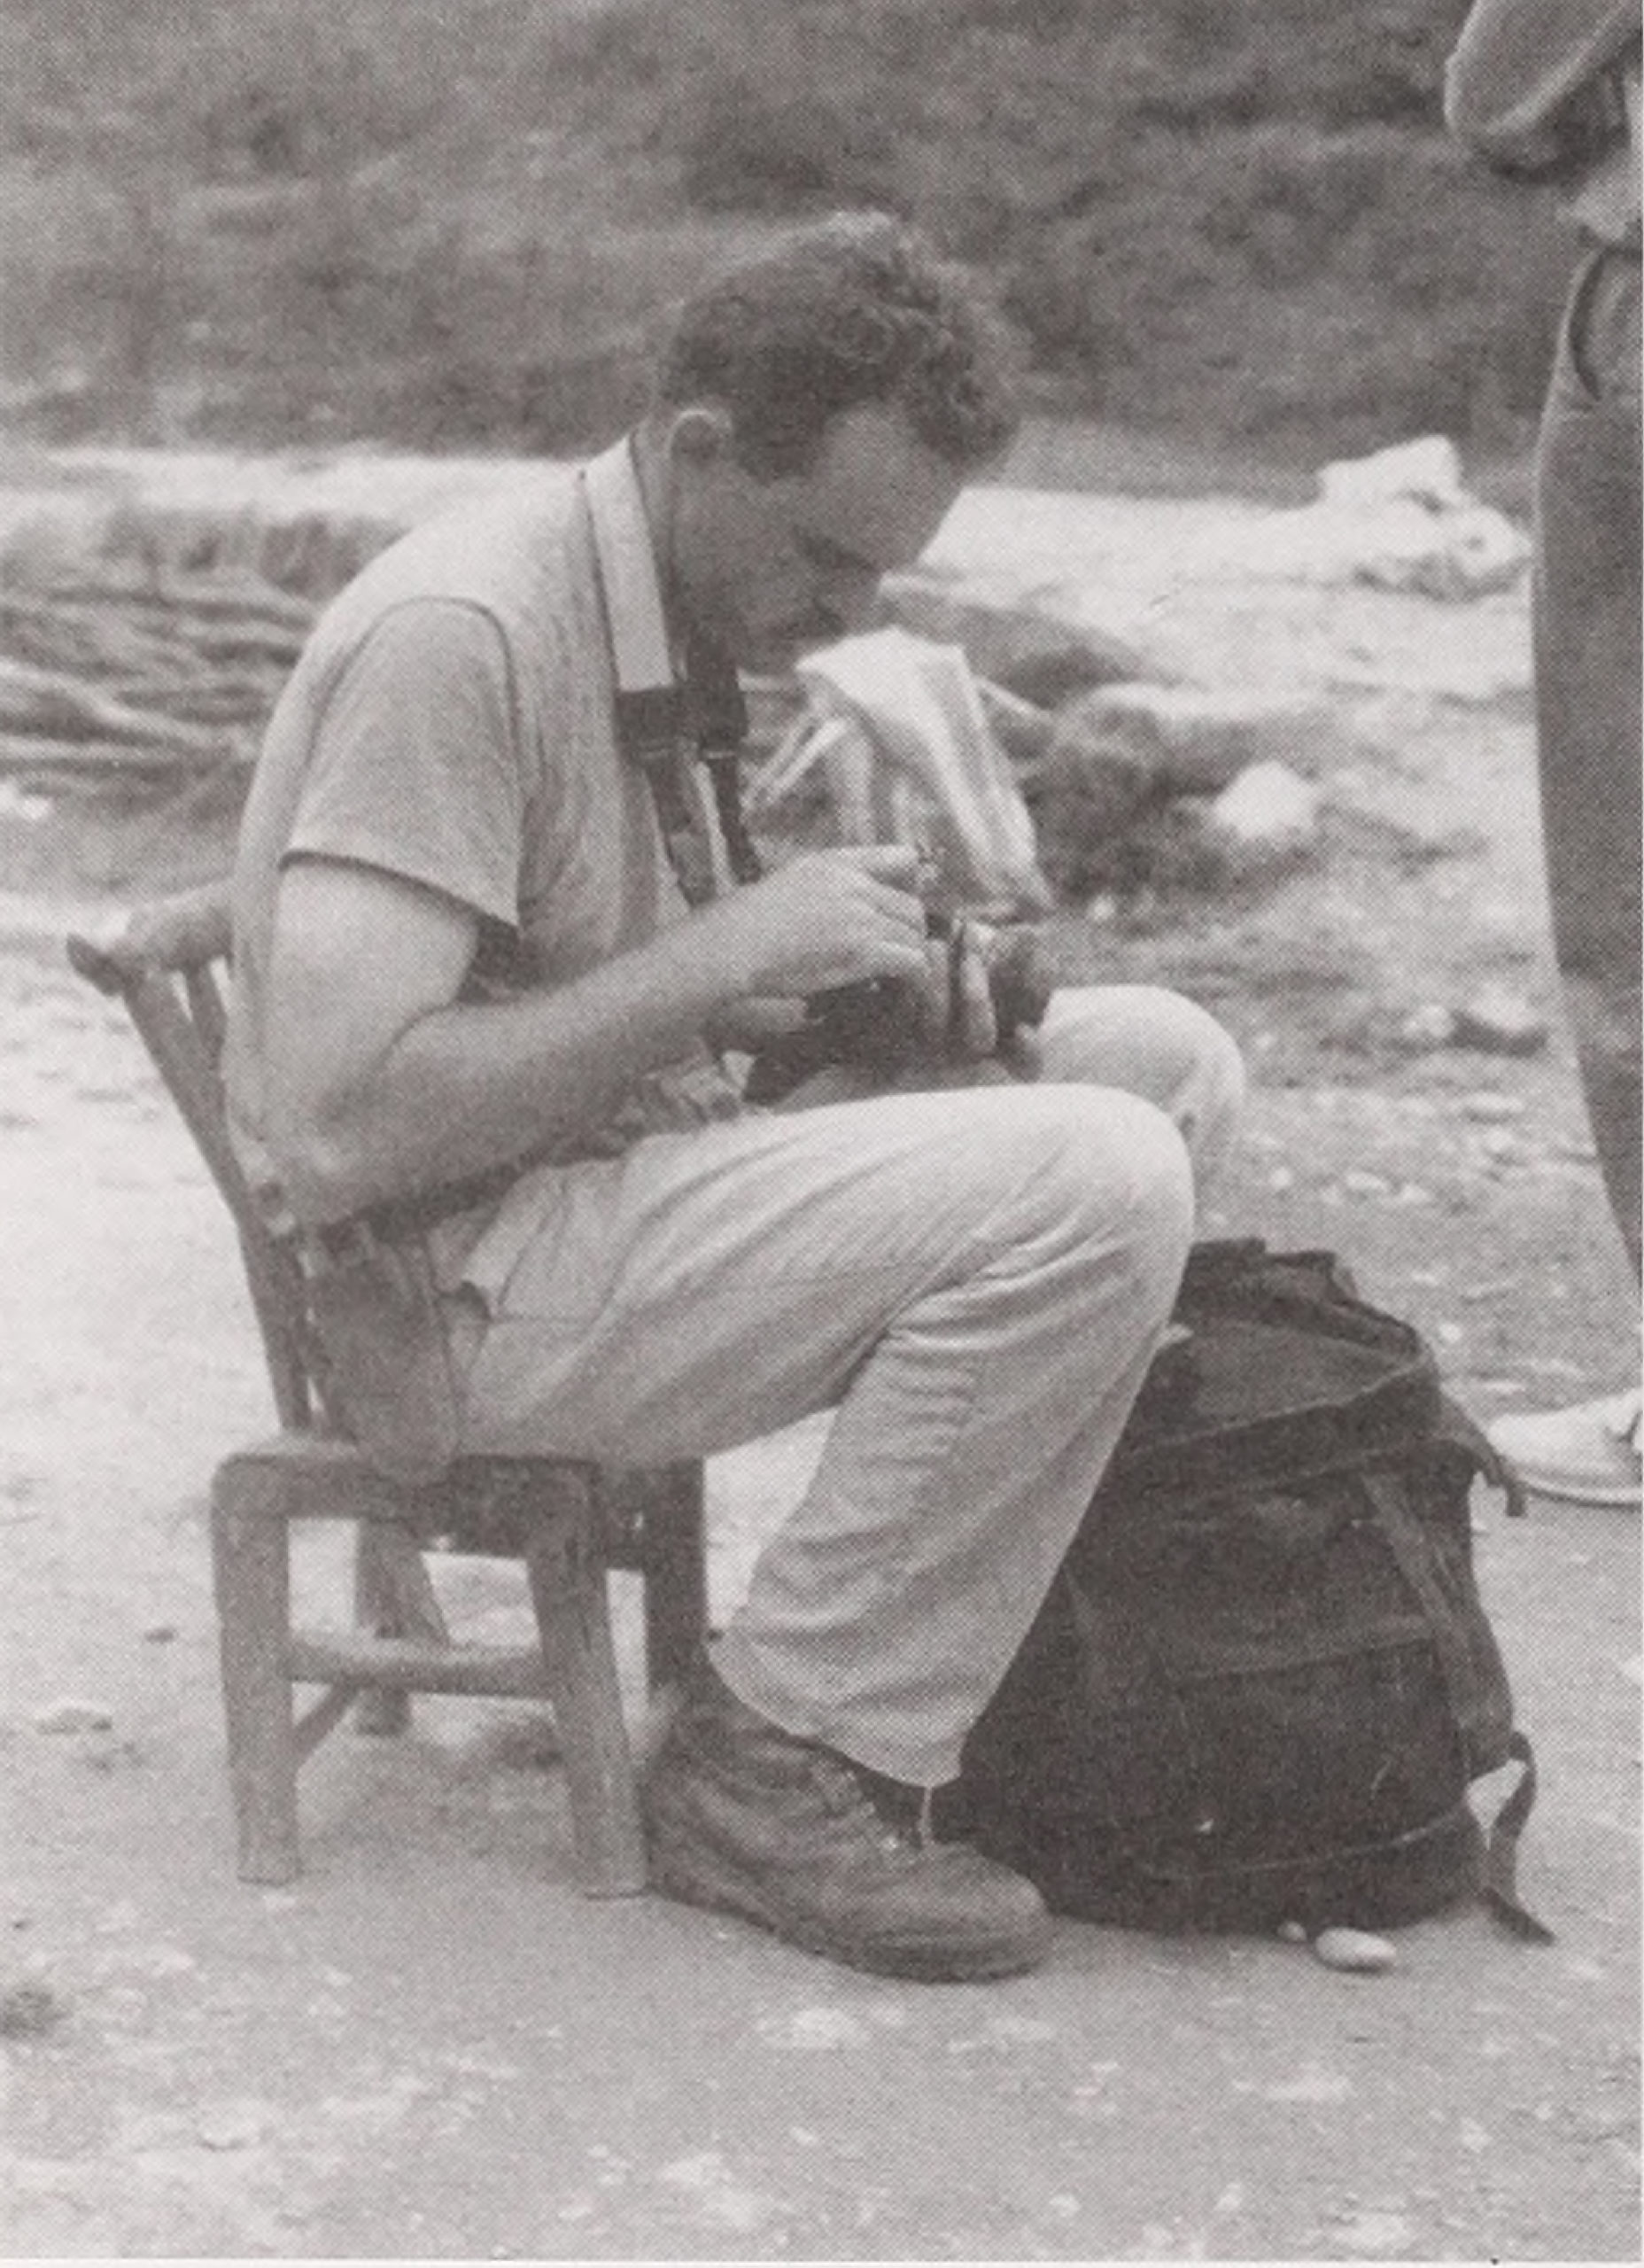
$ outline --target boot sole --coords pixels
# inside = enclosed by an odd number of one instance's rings
[[[670,1898],[707,1910],[728,1914],[763,1929],[802,1950],[868,1973],[926,1983],[991,1982],[1030,1972],[1040,1965],[1049,1949],[1049,1919],[1044,1946],[968,1960],[961,1967],[953,1957],[925,1956],[837,1939],[768,1904],[751,1892],[741,1873],[717,1868],[698,1852],[688,1870],[669,1863],[651,1844],[650,1886]]]

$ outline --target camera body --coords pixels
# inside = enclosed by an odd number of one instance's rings
[[[962,1044],[961,964],[966,948],[981,946],[997,1029],[997,1050],[989,1061],[1008,1076],[1008,1052],[1021,1032],[1041,1023],[1054,984],[1034,932],[1025,927],[994,930],[935,912],[927,912],[927,935],[948,946],[948,995],[946,1020],[933,1017],[929,997],[915,982],[895,978],[872,978],[812,996],[805,1026],[759,1052],[745,1090],[751,1102],[778,1103],[814,1074],[838,1067],[857,1073],[863,1091],[904,1085],[939,1084],[956,1064],[977,1068]]]

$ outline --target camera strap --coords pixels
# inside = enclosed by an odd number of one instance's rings
[[[596,570],[613,668],[616,732],[624,757],[639,766],[648,782],[666,853],[687,904],[700,905],[729,883],[756,880],[762,869],[741,804],[739,758],[749,728],[747,710],[733,664],[721,646],[688,635],[679,670],[662,602],[651,538],[628,440],[585,465],[582,477],[593,534]]]

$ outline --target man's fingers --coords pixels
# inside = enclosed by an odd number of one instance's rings
[[[998,1041],[997,1021],[993,1006],[986,959],[962,924],[957,931],[951,959],[951,983],[955,1034],[960,1052],[970,1058],[982,1058],[995,1053]]]
[[[872,893],[871,903],[876,912],[888,920],[922,940],[926,935],[926,917],[923,904],[911,891],[895,888],[877,880],[870,884]]]
[[[892,883],[906,891],[913,891],[918,875],[920,855],[912,845],[896,843],[842,846],[834,855],[849,860],[877,879]]]
[[[931,973],[927,949],[923,940],[911,940],[905,944],[888,940],[874,955],[873,975],[907,980],[921,994],[929,988]]]

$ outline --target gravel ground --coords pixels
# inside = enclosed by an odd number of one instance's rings
[[[659,1899],[588,1904],[572,1891],[562,1790],[531,1711],[423,1703],[406,1741],[336,1736],[305,1775],[307,1872],[289,1892],[240,1888],[232,1871],[202,1512],[213,1456],[268,1425],[267,1392],[219,1205],[119,1016],[66,971],[60,934],[120,893],[190,878],[222,854],[222,812],[66,804],[36,817],[0,798],[0,1181],[9,1202],[0,1451],[0,2236],[10,2256],[1637,2259],[1638,1518],[1542,1503],[1520,1524],[1478,1503],[1480,1574],[1544,1778],[1522,1864],[1524,1891],[1558,1942],[1529,1949],[1462,1911],[1404,1930],[1388,1976],[1345,1977],[1279,1941],[1156,1938],[1066,1924],[1041,1975],[987,1989],[880,1984]],[[1477,1415],[1618,1386],[1636,1370],[1636,1313],[1586,1139],[1548,959],[1534,828],[1522,590],[1462,605],[1233,571],[1177,575],[1183,510],[1227,529],[1245,508],[1087,501],[1089,589],[1142,562],[1126,589],[1214,679],[1250,673],[1327,696],[1349,742],[1341,819],[1311,868],[1136,927],[1066,917],[1056,940],[1069,965],[1180,981],[1238,1030],[1257,1078],[1245,1152],[1211,1226],[1342,1250],[1369,1294],[1423,1324]],[[715,1595],[723,1611],[815,1452],[813,1427],[715,1466]],[[1396,1043],[1411,1009],[1468,998],[1486,981],[1512,986],[1551,1026],[1547,1047],[1521,1059]],[[452,1609],[500,1634],[524,1615],[517,1570],[454,1561],[438,1570]],[[107,1712],[106,1729],[45,1734],[36,1713],[78,1696]],[[341,1573],[338,1547],[322,1541],[299,1571],[316,1594]],[[1056,504],[1064,569],[1077,531]]]

